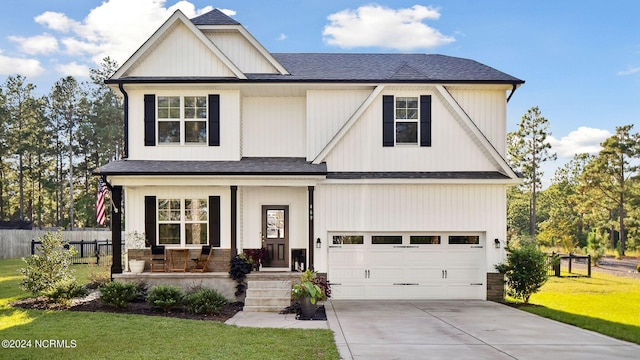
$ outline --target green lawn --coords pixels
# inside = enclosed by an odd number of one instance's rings
[[[597,273],[593,273],[593,278],[579,277],[567,277],[561,278],[551,277],[538,294],[532,295],[530,299],[531,306],[521,306],[522,310],[600,333],[620,339],[640,344],[640,316],[638,311],[640,304],[640,280]]]
[[[330,330],[273,329],[241,328],[215,322],[120,314],[29,310],[13,309],[7,305],[10,301],[30,296],[17,288],[21,277],[15,270],[23,265],[20,260],[0,260],[0,340],[31,340],[31,348],[21,349],[0,349],[0,359],[32,359],[36,358],[59,359],[172,359],[178,357],[186,359],[340,359]],[[35,341],[44,339],[65,340],[70,348],[35,348]],[[90,271],[86,265],[76,265],[77,277],[84,283]]]

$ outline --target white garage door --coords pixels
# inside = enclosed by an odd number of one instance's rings
[[[341,233],[328,236],[330,240],[327,276],[331,284],[333,298],[339,299],[485,299],[484,240],[481,234],[452,234],[422,235],[418,234],[390,235]]]

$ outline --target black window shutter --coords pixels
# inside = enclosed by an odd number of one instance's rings
[[[383,146],[385,147],[394,146],[394,121],[395,117],[394,110],[394,96],[390,95],[384,95],[383,98]]]
[[[145,196],[145,232],[147,245],[156,244],[156,196]]]
[[[155,99],[155,95],[151,94],[145,94],[144,97],[144,141],[145,146],[155,146],[156,139],[155,138],[155,122],[156,118]]]
[[[432,116],[431,111],[431,95],[421,95],[420,98],[420,146],[429,147],[431,146],[431,131],[432,125],[431,120]]]
[[[220,247],[221,243],[220,238],[221,238],[220,219],[220,196],[209,196],[209,239],[211,247]]]
[[[208,95],[209,106],[208,110],[209,132],[209,146],[220,146],[220,95],[212,95]]]

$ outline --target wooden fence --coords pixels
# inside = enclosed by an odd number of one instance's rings
[[[48,232],[55,232],[58,230],[0,230],[0,259],[11,259],[25,257],[31,255],[31,241],[36,240]],[[64,239],[70,242],[83,240],[87,241],[102,240],[111,240],[111,231],[97,230],[79,230],[77,231],[61,231]]]

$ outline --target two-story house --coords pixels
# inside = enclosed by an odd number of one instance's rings
[[[309,267],[326,274],[332,285],[334,299],[378,298],[383,299],[482,299],[502,296],[501,277],[493,267],[505,257],[507,188],[521,181],[506,162],[506,105],[522,80],[472,60],[441,55],[421,54],[269,53],[241,24],[215,9],[191,20],[178,10],[106,82],[124,96],[126,157],[96,170],[111,184],[116,205],[124,198],[124,212],[115,207],[112,214],[114,251],[119,251],[121,223],[124,219],[125,232],[144,232],[150,243],[197,250],[205,243],[214,247],[213,272],[224,272],[230,258],[244,249],[266,248],[269,256],[261,271]],[[113,272],[122,272],[122,266],[116,258]]]

